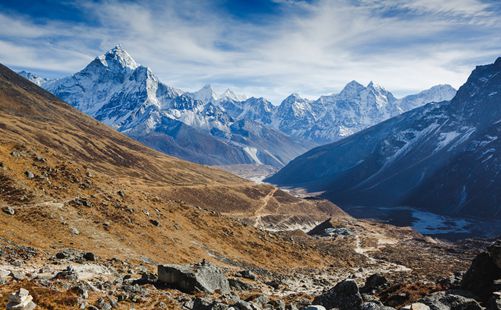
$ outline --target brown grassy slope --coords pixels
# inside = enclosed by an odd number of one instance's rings
[[[187,262],[208,258],[222,262],[234,262],[280,270],[282,266],[297,267],[313,266],[319,267],[330,261],[313,248],[307,247],[299,249],[283,238],[269,234],[224,216],[219,213],[233,214],[243,217],[265,214],[305,215],[311,218],[321,219],[330,215],[345,216],[338,208],[331,204],[300,200],[266,185],[257,185],[222,171],[190,163],[163,155],[146,147],[79,112],[0,64],[0,160],[4,167],[0,169],[0,206],[14,206],[16,210],[14,217],[0,213],[0,237],[36,247],[52,252],[62,247],[74,247],[95,252],[99,255],[139,258],[144,257],[163,262]],[[32,179],[25,177],[28,170],[36,176]],[[80,232],[77,236],[69,232],[74,228]]]

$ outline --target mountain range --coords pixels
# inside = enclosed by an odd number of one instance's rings
[[[350,217],[333,204],[324,200],[298,198],[268,184],[256,184],[215,168],[202,166],[162,154],[91,118],[0,64],[0,228],[0,308],[5,309],[131,309],[288,309],[331,308],[335,299],[340,310],[399,309],[437,291],[436,283],[445,283],[442,290],[453,286],[445,281],[466,270],[481,241],[471,241],[457,246],[425,237],[409,229]],[[486,277],[483,266],[490,266],[500,258],[481,256],[463,279],[476,291],[493,283],[501,269],[494,269],[492,276]],[[464,308],[478,303],[474,300],[452,295],[443,296]],[[440,300],[429,303],[443,308]],[[484,290],[485,300],[490,297],[490,290]],[[309,235],[305,233],[321,222]]]
[[[501,219],[501,197],[499,189],[501,182],[500,142],[501,124],[501,57],[495,63],[477,67],[452,100],[428,104],[393,118],[339,141],[313,149],[292,161],[267,181],[284,186],[301,187],[313,192],[323,192],[323,196],[344,206],[409,206],[447,215]]]
[[[45,79],[24,71],[19,73],[83,112],[149,146],[168,154],[199,163],[211,165],[250,164],[262,164],[280,168],[299,155],[318,145],[334,141],[426,103],[452,99],[456,91],[450,85],[439,85],[417,94],[397,99],[388,91],[372,82],[364,86],[355,81],[348,83],[340,93],[309,100],[294,94],[290,95],[277,107],[263,97],[246,98],[229,90],[217,95],[209,84],[195,92],[186,92],[162,83],[149,68],[138,64],[121,46],[117,46],[102,55],[97,57],[82,70],[70,76],[54,80]]]

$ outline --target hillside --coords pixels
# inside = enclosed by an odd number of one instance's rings
[[[372,127],[335,143],[316,148],[300,156],[268,180],[273,183],[285,186],[302,187],[312,192],[323,192],[323,196],[337,203],[349,206],[410,206],[441,214],[489,219],[501,219],[499,188],[501,183],[500,148],[499,143],[501,111],[499,103],[501,99],[501,57],[495,63],[477,67],[452,100],[426,105]]]
[[[50,240],[57,236],[67,240],[71,223],[69,218],[54,228],[46,223],[30,220],[32,216],[49,219],[59,212],[65,217],[74,216],[76,228],[82,230],[78,238],[80,244],[94,242],[91,232],[97,227],[101,228],[104,222],[109,221],[112,228],[101,232],[103,245],[112,242],[119,249],[120,240],[127,235],[128,242],[142,235],[147,231],[157,234],[159,229],[151,225],[144,227],[143,222],[148,223],[148,217],[159,220],[167,236],[162,242],[175,240],[168,228],[175,223],[180,223],[183,219],[173,220],[170,215],[177,209],[182,214],[190,207],[250,217],[259,210],[278,215],[282,212],[290,216],[307,214],[313,220],[343,213],[332,204],[302,201],[279,191],[268,185],[256,185],[220,170],[208,168],[163,155],[146,147],[79,112],[38,87],[21,78],[6,68],[2,66],[0,86],[1,161],[3,166],[1,199],[4,203],[24,206],[19,211],[19,233],[31,226],[28,231],[36,230],[40,242]],[[205,229],[190,222],[181,234],[188,230],[201,238]],[[135,250],[144,255],[147,250],[139,237]],[[74,201],[78,198],[87,201],[94,207],[82,208]],[[230,224],[218,216],[213,219],[222,225]],[[83,215],[88,216],[85,222],[77,225]],[[29,172],[33,174],[32,178],[24,175]],[[167,210],[154,211],[162,206]],[[13,218],[2,218],[5,222]],[[15,237],[17,230],[11,230]],[[118,191],[125,193],[122,198]],[[90,228],[89,235],[84,232]],[[138,235],[133,234],[136,228]],[[181,255],[178,259],[186,258]]]

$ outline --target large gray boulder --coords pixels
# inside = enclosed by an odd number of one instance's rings
[[[431,310],[481,310],[483,309],[477,301],[473,299],[458,295],[451,294],[441,291],[442,292],[437,292],[427,296],[421,299],[420,302],[430,307]]]
[[[501,279],[501,269],[499,266],[501,263],[501,241],[499,240],[495,242],[495,243],[488,247],[488,251],[481,253],[473,260],[471,265],[467,272],[464,275],[461,284],[461,288],[472,292],[485,301],[487,300],[496,289],[495,284],[496,280]]]
[[[321,305],[329,309],[333,308],[337,308],[340,310],[361,310],[363,301],[359,290],[358,286],[355,281],[351,279],[347,279],[339,283],[334,287],[322,294],[318,296],[314,299],[313,304]]]
[[[186,292],[190,293],[198,291],[203,291],[211,293],[218,291],[223,294],[226,294],[230,292],[230,288],[229,283],[223,272],[219,268],[204,261],[203,263],[192,265],[158,265],[158,281],[163,284],[180,290]]]

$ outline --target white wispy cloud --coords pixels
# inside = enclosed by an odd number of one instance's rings
[[[501,19],[495,3],[475,0],[434,1],[430,0],[388,1],[365,0],[361,1],[333,0],[311,2],[281,1],[281,12],[272,16],[263,16],[263,20],[248,20],[235,18],[210,1],[150,1],[147,5],[129,2],[110,1],[98,2],[79,2],[81,10],[96,22],[84,24],[48,20],[38,24],[26,17],[0,13],[0,61],[8,65],[34,70],[50,70],[66,74],[72,73],[84,67],[92,58],[120,42],[138,62],[148,66],[166,83],[189,90],[211,83],[221,90],[228,87],[248,95],[268,97],[276,103],[293,91],[311,97],[338,91],[349,81],[355,79],[365,83],[373,80],[400,95],[426,88],[439,83],[449,83],[458,88],[475,65],[492,61],[499,55],[501,44],[496,38],[501,29]]]

